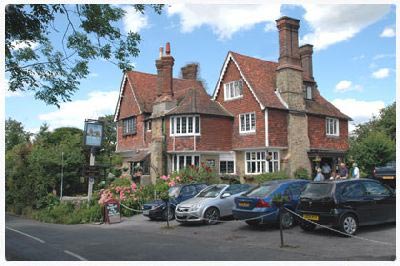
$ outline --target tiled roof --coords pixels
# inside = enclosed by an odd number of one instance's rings
[[[222,116],[234,116],[226,110],[217,102],[211,100],[209,95],[205,91],[204,89],[198,90],[200,89],[195,89],[191,88],[186,93],[183,98],[178,98],[178,106],[167,113],[167,115],[186,114],[194,113],[215,115]]]
[[[233,116],[216,102],[212,101],[210,96],[206,92],[201,82],[197,80],[182,79],[174,78],[173,83],[174,98],[178,100],[178,106],[172,110],[171,114],[195,113],[199,113],[226,116]],[[152,108],[157,96],[157,75],[135,71],[127,71],[128,86],[132,86],[135,94],[136,100],[142,112],[152,113]]]
[[[276,69],[279,63],[275,62],[267,61],[239,54],[234,52],[230,52],[234,60],[238,65],[242,74],[251,87],[259,101],[266,107],[271,108],[286,109],[286,108],[279,99],[275,92],[276,84]],[[317,89],[315,88],[314,99],[310,101],[306,101],[306,111],[311,114],[330,116],[351,120],[351,118],[344,114],[332,104],[322,97]]]

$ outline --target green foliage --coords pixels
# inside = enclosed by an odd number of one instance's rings
[[[276,180],[280,180],[287,179],[289,178],[286,173],[285,171],[279,171],[277,172],[265,173],[258,175],[254,176],[254,180],[258,183],[260,184],[269,181]]]
[[[10,150],[15,146],[22,143],[28,143],[31,135],[29,132],[25,131],[23,126],[22,123],[10,118],[8,118],[5,122],[5,147],[6,151]]]
[[[118,186],[125,187],[130,187],[131,185],[131,181],[129,179],[123,178],[116,178],[111,184],[116,187]]]
[[[6,72],[9,76],[9,91],[23,91],[30,90],[35,93],[35,98],[43,101],[47,104],[59,106],[60,101],[69,101],[74,92],[78,89],[81,80],[87,77],[89,73],[89,63],[94,60],[102,58],[116,65],[123,70],[128,70],[132,68],[132,58],[138,56],[139,52],[138,46],[142,37],[137,33],[129,32],[125,36],[117,25],[123,18],[127,11],[115,5],[98,5],[78,4],[74,5],[58,4],[46,5],[42,4],[22,5],[8,4],[5,9],[5,64]],[[146,6],[141,3],[132,6],[138,11],[144,13]],[[58,35],[60,43],[54,45],[50,40],[50,35]],[[161,13],[162,5],[150,5],[156,13]]]
[[[369,174],[374,166],[381,166],[386,164],[386,163],[395,159],[395,144],[393,140],[383,132],[377,131],[372,131],[362,138],[356,141],[351,141],[351,147],[349,151],[349,155],[357,162],[362,171]]]
[[[382,166],[390,161],[395,160],[396,144],[396,101],[394,103],[381,110],[379,116],[373,118],[369,121],[365,123],[357,125],[354,132],[354,136],[350,138],[350,147],[347,156],[347,160],[357,162],[362,176],[370,175],[374,166]]]
[[[297,179],[303,179],[307,180],[311,179],[311,177],[307,170],[308,169],[306,169],[302,167],[301,167],[297,169],[296,169],[294,173],[294,177]]]
[[[71,203],[61,203],[50,208],[41,209],[35,213],[33,217],[38,220],[44,222],[50,223],[71,224],[87,223],[94,222],[98,222],[102,220],[102,211],[100,206],[96,203],[92,202],[91,204],[82,204],[78,207]]]
[[[171,178],[176,180],[179,183],[185,184],[188,183],[204,183],[209,184],[220,183],[218,177],[217,173],[211,168],[207,166],[203,163],[198,167],[192,165],[184,168],[171,174]]]
[[[37,209],[48,208],[52,208],[59,204],[60,202],[59,198],[53,194],[51,193],[50,193],[45,197],[40,198],[37,200],[36,207]]]

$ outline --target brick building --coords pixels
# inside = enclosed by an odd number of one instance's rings
[[[348,147],[348,124],[349,118],[320,95],[313,73],[312,60],[313,46],[307,44],[299,47],[298,42],[299,20],[283,17],[277,20],[280,50],[278,62],[271,62],[243,55],[233,52],[228,52],[212,97],[207,94],[202,84],[197,78],[197,64],[190,64],[181,68],[181,78],[172,78],[174,60],[168,42],[165,53],[160,47],[160,55],[156,62],[157,74],[150,74],[133,71],[125,73],[122,82],[115,117],[118,122],[117,139],[117,152],[123,156],[125,164],[132,170],[141,168],[143,183],[154,182],[156,176],[180,169],[191,164],[198,165],[203,162],[212,167],[221,175],[234,174],[242,177],[260,173],[284,170],[291,174],[301,166],[311,172],[316,164],[327,162],[333,169],[343,157]]]

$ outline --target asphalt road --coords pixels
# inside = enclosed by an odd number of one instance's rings
[[[311,233],[305,233],[298,226],[284,231],[284,239],[286,247],[280,248],[279,230],[274,227],[269,227],[254,229],[242,222],[234,221],[228,221],[213,226],[201,225],[182,226],[172,220],[171,228],[167,230],[165,222],[149,221],[141,215],[124,219],[122,223],[110,225],[106,224],[98,225],[89,224],[85,225],[65,225],[47,224],[6,214],[5,244],[6,260],[36,260],[51,261],[64,260],[69,261],[78,260],[101,261],[128,261],[197,260],[201,261],[220,260],[230,261],[235,260],[261,260],[265,261],[290,260],[395,260],[395,234],[396,228],[394,224],[388,224],[361,228],[357,236],[367,239],[389,243],[385,244],[359,239],[342,237],[326,229],[320,228]]]

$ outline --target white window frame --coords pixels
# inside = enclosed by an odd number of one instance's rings
[[[237,80],[225,83],[224,86],[224,100],[226,101],[238,99],[243,97],[243,82],[240,78],[240,80]]]
[[[233,153],[224,153],[219,155],[219,174],[222,175],[235,175],[236,173],[236,163],[235,154]],[[233,172],[231,173],[221,173],[221,162],[227,162],[225,163],[232,162],[233,162]],[[228,170],[228,167],[227,168]]]
[[[201,134],[201,120],[199,115],[183,115],[179,116],[171,116],[170,119],[170,136],[200,136]],[[192,132],[188,134],[189,128],[189,118],[192,118],[191,129],[192,127]],[[197,118],[199,123],[198,128],[198,132],[196,132],[196,122]],[[185,123],[182,123],[183,119],[185,119]],[[185,124],[185,128],[182,127],[183,124]],[[178,120],[179,122],[179,129],[178,126]],[[183,130],[186,133],[182,133]]]
[[[265,173],[280,171],[280,151],[278,150],[255,150],[251,151],[246,151],[244,154],[245,170],[245,174],[248,175],[256,175],[260,174]],[[257,171],[251,172],[249,172],[248,162],[253,163],[253,161],[255,166],[256,170]],[[268,157],[269,153],[272,153],[272,157],[270,161],[267,160],[267,155]],[[276,162],[277,164],[277,168],[276,170],[274,166]],[[272,168],[268,165],[272,162]],[[249,160],[246,158],[248,158],[247,154],[249,154]],[[255,156],[254,157],[251,155],[255,154]]]
[[[148,120],[146,121],[145,122],[145,130],[147,131],[151,131],[152,129],[151,128],[152,124],[152,120]],[[150,128],[149,126],[150,124]]]
[[[239,114],[239,133],[242,134],[255,133],[256,131],[256,116],[255,112],[251,112],[249,113],[245,113]],[[244,119],[244,130],[242,130],[242,116]],[[252,114],[254,117],[254,125],[252,128],[252,116],[251,118]],[[247,121],[249,124],[249,130],[246,130],[246,125]]]
[[[171,159],[171,166],[172,172],[181,170],[182,169],[188,166],[187,163],[187,158],[190,157],[191,157],[191,165],[195,165],[195,157],[198,157],[199,161],[198,159],[199,164],[195,166],[200,166],[201,160],[200,162],[201,158],[200,154],[172,154]],[[184,166],[183,168],[179,168],[179,163],[180,157],[183,157],[184,159]],[[174,159],[176,156],[176,165]]]
[[[325,130],[327,136],[339,136],[340,129],[339,126],[339,119],[336,118],[326,117]]]
[[[307,86],[306,89],[306,99],[311,100],[312,100],[312,88],[311,86]]]

